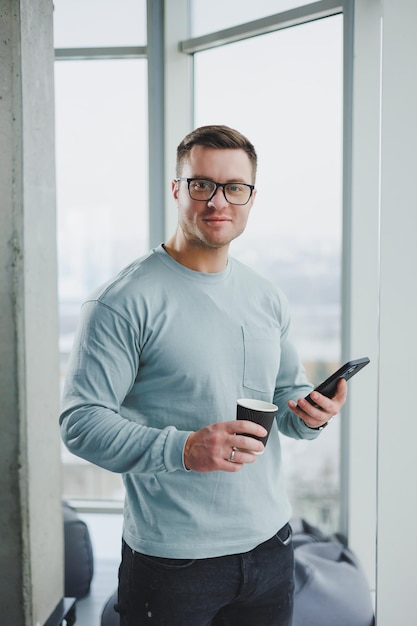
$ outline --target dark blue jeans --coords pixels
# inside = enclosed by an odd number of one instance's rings
[[[291,538],[291,528],[287,524],[274,537],[247,553],[197,560],[150,557],[134,551],[123,541],[122,560],[119,571],[119,597],[117,610],[120,614],[120,626],[290,626],[292,622],[294,584],[293,580],[294,556]]]

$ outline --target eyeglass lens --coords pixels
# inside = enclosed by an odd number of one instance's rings
[[[251,186],[241,183],[230,183],[223,186],[224,194],[227,201],[232,204],[246,204],[251,196]],[[189,182],[189,191],[191,199],[206,201],[210,199],[215,191],[217,186],[215,182],[207,180],[194,179]]]

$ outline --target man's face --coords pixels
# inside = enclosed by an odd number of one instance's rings
[[[173,196],[177,202],[179,224],[189,244],[202,248],[220,248],[226,246],[244,231],[256,192],[254,191],[247,205],[234,205],[227,202],[222,188],[218,188],[213,198],[209,201],[197,201],[190,198],[186,181],[177,182],[173,181],[172,186]],[[248,156],[243,149],[214,149],[201,146],[194,146],[184,161],[180,176],[188,178],[201,178],[221,183],[238,182],[252,184],[252,167]]]

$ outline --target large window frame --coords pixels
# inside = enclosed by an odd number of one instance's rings
[[[189,0],[147,0],[148,44],[142,48],[56,50],[57,59],[72,58],[93,58],[124,55],[130,58],[147,58],[148,65],[149,125],[150,146],[149,153],[149,166],[150,246],[157,244],[172,232],[176,225],[176,216],[172,208],[170,186],[175,170],[175,153],[178,142],[193,127],[193,90],[192,77],[193,55],[196,51],[264,33],[289,27],[342,13],[344,18],[344,115],[343,138],[343,222],[342,301],[342,360],[350,357],[357,343],[352,335],[352,274],[352,124],[354,0],[324,0],[196,38],[190,38]],[[357,502],[363,509],[364,489],[375,489],[375,474],[371,470],[359,488],[348,478],[352,475],[350,410],[352,403],[356,406],[363,393],[359,382],[357,394],[350,394],[351,398],[343,412],[341,443],[341,531],[354,538],[359,551],[375,543],[375,503],[372,497],[367,499],[366,522],[364,527],[362,513],[354,506]],[[373,581],[375,559],[372,549],[365,566]]]
[[[146,59],[148,64],[148,85],[149,145],[149,247],[156,245],[168,235],[175,226],[175,217],[171,211],[170,184],[174,170],[173,157],[177,143],[192,127],[193,113],[193,90],[192,77],[193,55],[198,52],[267,33],[273,32],[335,15],[344,14],[344,82],[343,189],[342,337],[342,360],[349,357],[349,320],[345,314],[350,297],[348,287],[350,283],[348,274],[350,266],[349,252],[351,248],[350,235],[351,231],[349,219],[351,179],[349,164],[351,160],[351,74],[352,18],[352,1],[323,0],[195,38],[185,37],[191,31],[188,0],[147,0],[147,46],[125,47],[75,48],[55,49],[56,61],[76,60],[125,59]],[[346,447],[341,445],[341,532],[348,532],[348,495],[349,490]],[[341,436],[342,442],[347,440],[348,421],[348,406],[344,411]]]

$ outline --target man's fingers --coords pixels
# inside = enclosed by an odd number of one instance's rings
[[[226,471],[237,471],[243,464],[252,463],[256,460],[258,454],[262,452],[264,448],[262,442],[248,435],[254,435],[258,437],[264,437],[267,433],[263,427],[253,422],[244,420],[235,420],[230,422],[222,422],[210,425],[190,434],[184,446],[184,464],[187,469],[203,472],[214,471],[220,469]]]
[[[247,420],[236,420],[224,423],[227,425],[228,432],[239,434],[247,434],[254,435],[258,437],[265,437],[267,434],[267,430],[261,425],[251,421]]]

